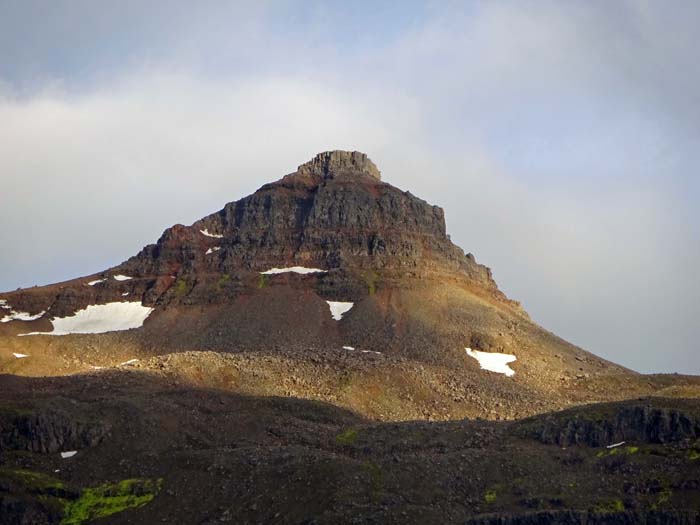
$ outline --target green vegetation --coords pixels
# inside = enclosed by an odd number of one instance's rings
[[[35,410],[31,408],[18,407],[14,405],[8,405],[4,403],[0,403],[0,416],[7,417],[14,417],[28,415],[33,415],[35,412]]]
[[[655,511],[658,510],[666,504],[670,499],[672,492],[670,488],[666,488],[660,492],[656,502],[651,505],[650,509]]]
[[[491,489],[492,490],[487,490],[484,494],[484,502],[488,504],[491,504],[495,502],[497,498],[497,494],[495,490]]]
[[[619,499],[611,499],[600,503],[593,508],[593,511],[597,513],[606,513],[621,512],[625,510],[624,503]]]
[[[370,493],[372,498],[376,500],[383,489],[384,485],[384,474],[379,466],[372,461],[368,461],[363,464],[363,468],[369,473],[370,479]]]
[[[344,446],[349,446],[354,444],[358,438],[358,434],[357,430],[351,429],[347,429],[341,433],[336,436],[335,439],[336,444]]]
[[[64,514],[60,525],[81,525],[95,519],[105,517],[129,509],[142,507],[152,501],[161,489],[162,479],[157,480],[143,479],[126,479],[114,484],[106,484],[93,488],[87,488],[79,492],[67,489],[62,481],[40,472],[25,470],[0,469],[0,478],[19,484],[29,493],[38,494],[38,500]]]
[[[16,470],[0,469],[0,478],[10,479],[21,484],[29,491],[34,492],[41,492],[53,489],[63,489],[64,485],[61,481],[43,473],[26,470]]]
[[[259,274],[258,283],[258,289],[262,289],[266,287],[268,283],[268,279],[267,275],[263,274]]]
[[[64,516],[60,525],[79,525],[92,520],[105,517],[130,509],[142,507],[152,501],[158,493],[162,485],[162,478],[156,481],[144,479],[127,479],[115,484],[105,484],[95,488],[90,488],[83,490],[79,498],[74,501],[67,502],[64,508]]]
[[[230,275],[226,274],[224,274],[218,279],[217,283],[217,287],[220,289],[224,287],[230,280]]]
[[[378,279],[378,274],[372,271],[361,274],[368,288],[368,294],[371,296],[375,295],[377,289]]]
[[[183,279],[178,279],[174,285],[175,293],[178,296],[184,296],[187,292],[188,291],[188,287],[187,282]]]
[[[601,450],[596,453],[596,457],[600,458],[610,456],[625,454],[629,455],[636,454],[640,449],[636,446],[628,446],[626,447],[620,447],[607,450]]]
[[[700,459],[700,451],[694,449],[689,451],[688,458],[690,461],[694,461]]]

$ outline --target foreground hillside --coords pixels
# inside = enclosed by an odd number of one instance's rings
[[[81,523],[102,515],[101,523],[467,523],[476,524],[585,523],[700,523],[700,400],[644,399],[585,407],[513,422],[475,421],[376,423],[332,405],[290,398],[245,396],[215,390],[194,388],[137,371],[108,371],[64,378],[32,379],[0,376],[0,513],[3,523]]]

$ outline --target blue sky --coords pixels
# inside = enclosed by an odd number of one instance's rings
[[[385,180],[444,207],[452,239],[492,269],[501,288],[521,302],[537,322],[578,345],[637,370],[700,373],[700,278],[700,230],[697,207],[700,185],[696,176],[700,146],[700,66],[696,58],[700,5],[676,0],[671,8],[656,1],[348,2],[146,2],[0,0],[0,246],[0,290],[46,283],[94,272],[126,259],[174,223],[190,223],[286,173],[324,149],[355,149],[367,152],[382,170]]]

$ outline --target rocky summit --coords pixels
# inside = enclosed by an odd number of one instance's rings
[[[489,269],[449,240],[443,210],[383,181],[378,167],[362,152],[332,151],[321,153],[289,174],[187,226],[177,224],[125,262],[95,274],[51,285],[0,294],[0,523],[212,523],[700,523],[700,412],[694,399],[700,395],[700,379],[691,376],[641,375],[572,345],[534,323],[520,305],[500,291]]]

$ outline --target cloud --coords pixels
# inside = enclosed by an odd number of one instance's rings
[[[492,268],[499,284],[544,326],[594,352],[637,369],[700,372],[696,316],[700,313],[700,284],[693,277],[700,260],[700,228],[695,204],[700,196],[697,178],[700,68],[694,56],[699,8],[691,1],[666,10],[651,2],[544,2],[520,2],[435,4],[395,15],[386,8],[363,30],[362,17],[334,8],[296,10],[294,3],[266,4],[250,13],[244,7],[233,13],[209,6],[191,17],[181,4],[157,25],[148,12],[133,30],[128,13],[96,24],[109,35],[120,29],[139,38],[98,41],[95,56],[65,48],[69,64],[61,66],[47,51],[53,39],[27,42],[23,57],[47,75],[22,76],[18,67],[7,69],[0,90],[0,179],[2,186],[0,245],[13,247],[0,253],[0,289],[49,282],[101,270],[128,257],[175,222],[189,223],[293,169],[319,151],[338,148],[366,150],[388,181],[445,207],[449,231],[456,242]]]
[[[0,286],[7,288],[92,272],[125,259],[146,243],[154,241],[164,228],[176,222],[191,222],[256,189],[262,182],[285,175],[317,152],[338,147],[382,146],[393,140],[385,122],[353,95],[335,93],[311,81],[269,77],[230,83],[202,82],[190,77],[160,73],[129,78],[118,85],[75,98],[52,90],[27,100],[0,98],[0,166],[4,200],[0,213],[0,245],[14,247],[0,254],[3,270]],[[403,104],[403,109],[391,117],[395,126],[413,127],[410,104]],[[389,107],[402,105],[396,98]]]

